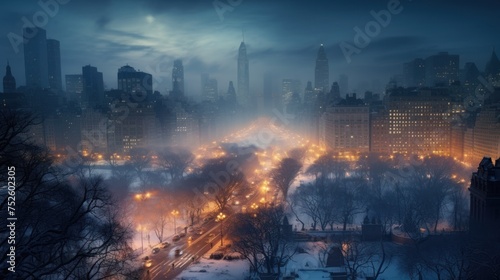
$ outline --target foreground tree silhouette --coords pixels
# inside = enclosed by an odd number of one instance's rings
[[[253,272],[264,272],[270,274],[275,273],[280,274],[281,268],[292,258],[296,251],[296,244],[293,240],[290,229],[282,224],[288,224],[285,213],[282,207],[267,207],[255,213],[240,213],[235,216],[230,224],[229,233],[233,242],[232,248],[246,257],[249,262]]]
[[[84,178],[73,175],[64,175],[69,173],[66,167],[54,165],[47,150],[29,142],[26,136],[34,119],[27,114],[3,111],[0,115],[0,170],[7,170],[7,166],[15,166],[16,175],[16,200],[15,215],[16,219],[15,274],[7,270],[8,253],[12,244],[8,244],[9,231],[5,226],[0,229],[0,279],[126,279],[138,277],[132,265],[133,254],[128,244],[132,234],[129,229],[121,225],[116,207],[112,203],[108,193],[99,177]],[[2,191],[0,206],[0,218],[5,221],[7,217],[8,196]],[[0,180],[5,181],[6,172],[2,172]]]
[[[281,192],[284,201],[286,201],[289,189],[291,185],[297,176],[299,172],[303,165],[297,160],[293,158],[284,158],[279,163],[278,167],[272,170],[270,175],[275,185]]]

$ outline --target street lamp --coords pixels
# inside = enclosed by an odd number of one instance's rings
[[[147,193],[138,193],[135,195],[135,199],[140,202],[142,202],[146,200],[147,199],[151,198],[151,193],[149,192],[145,192]],[[142,225],[140,223],[138,228],[141,232],[141,245],[142,253],[144,253],[143,238],[143,233],[146,228]],[[141,206],[139,210],[141,218],[142,221],[143,215],[143,206]],[[148,235],[149,237],[149,234]],[[149,239],[148,240],[149,242]]]
[[[176,217],[179,213],[179,211],[178,210],[174,210],[170,213],[173,215],[174,219],[174,234],[178,234],[176,232]]]
[[[221,246],[223,246],[223,233],[222,231],[223,221],[226,217],[226,215],[221,212],[220,212],[217,217],[217,219],[221,222],[220,227],[221,242]]]

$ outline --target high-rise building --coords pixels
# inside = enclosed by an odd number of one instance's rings
[[[48,58],[46,33],[45,29],[34,27],[32,28],[27,28],[23,29],[24,45],[24,58],[25,66],[26,86],[38,88],[49,88],[48,71]]]
[[[82,104],[81,104],[83,108],[92,108],[102,104],[104,100],[104,93],[103,74],[97,71],[97,68],[89,65],[82,67],[83,89],[82,100]]]
[[[201,80],[202,98],[203,100],[213,102],[217,101],[218,97],[218,84],[216,79],[214,78],[210,78],[209,74],[204,72],[201,76]]]
[[[425,66],[425,62],[422,58],[418,58],[406,63],[404,63],[403,68],[404,87],[421,87],[425,86],[425,73],[426,75]]]
[[[462,87],[466,94],[474,94],[476,89],[479,84],[479,82],[478,78],[480,75],[480,73],[475,63],[471,62],[467,62],[464,67],[462,74],[461,81]]]
[[[349,79],[347,75],[346,74],[343,74],[339,75],[339,85],[340,95],[343,96],[344,96],[349,93],[350,89],[349,88]]]
[[[263,81],[263,109],[264,113],[268,114],[272,111],[273,107],[277,107],[278,106],[277,102],[279,101],[275,101],[273,95],[273,82],[274,78],[272,74],[273,73],[267,72],[264,74]]]
[[[312,86],[312,82],[308,80],[307,85],[304,91],[304,96],[303,101],[304,99],[304,105],[307,109],[311,110],[315,104],[316,103],[317,95]]]
[[[324,146],[336,152],[349,152],[353,153],[362,152],[369,152],[370,138],[369,107],[365,105],[361,99],[357,99],[354,93],[352,97],[348,96],[337,105],[327,108],[323,118],[322,126],[320,126],[320,133],[324,138],[319,141]]]
[[[490,58],[486,65],[485,70],[485,75],[488,79],[493,85],[494,86],[500,86],[500,61],[497,56],[495,52],[495,50],[493,50]]]
[[[326,53],[324,49],[323,44],[321,44],[317,54],[315,69],[315,82],[314,86],[316,91],[320,91],[327,92],[329,89],[329,68],[328,59],[326,55]]]
[[[227,93],[226,94],[226,98],[229,104],[233,105],[237,104],[237,98],[235,89],[232,81],[230,81],[228,87]]]
[[[69,100],[70,99],[74,99],[78,101],[80,104],[81,100],[83,91],[83,76],[80,74],[69,74],[65,76],[66,91],[68,95]]]
[[[52,91],[57,92],[62,90],[61,62],[60,49],[60,41],[53,39],[47,39],[47,51],[48,73],[48,78],[49,86]]]
[[[152,95],[153,91],[152,84],[152,75],[141,71],[137,71],[132,67],[128,65],[121,67],[118,71],[117,75],[118,83],[118,89],[133,95],[137,99],[142,99],[140,100],[135,100],[136,102],[141,101],[147,97]]]
[[[184,73],[184,71],[183,64],[181,59],[176,59],[178,60],[174,60],[174,63],[172,73],[172,82],[173,90],[171,90],[175,92],[179,92],[183,95],[185,94]]]
[[[11,68],[9,64],[9,62],[6,67],[6,73],[4,77],[3,78],[3,92],[6,93],[14,93],[16,90],[16,81],[11,72]]]
[[[414,154],[421,155],[428,155],[433,154],[447,156],[450,154],[450,134],[451,124],[450,120],[451,104],[450,97],[447,91],[439,89],[428,89],[412,90],[401,88],[397,88],[389,91],[389,95],[386,102],[389,115],[388,120],[389,132],[389,148],[391,153],[400,153],[410,155]]]
[[[241,42],[239,49],[238,55],[237,68],[237,99],[239,104],[246,108],[252,107],[254,100],[250,97],[249,86],[249,59],[248,61],[246,46],[244,42]]]
[[[336,103],[340,101],[341,97],[340,95],[340,91],[339,84],[336,82],[335,81],[332,85],[330,90],[326,95],[325,102],[326,100],[326,106],[332,106]]]
[[[441,52],[437,54],[426,58],[425,63],[425,77],[426,85],[432,87],[437,85],[441,85],[448,86],[459,80],[459,55],[451,55],[446,52]]]
[[[296,94],[300,94],[301,90],[301,85],[300,80],[294,79],[283,79],[282,82],[282,87],[281,102],[285,107],[289,105],[292,100],[293,96]]]
[[[470,194],[470,229],[472,233],[481,235],[482,236],[490,236],[498,240],[500,233],[500,158],[493,163],[491,157],[484,157],[480,162],[477,171],[472,174],[472,176],[469,190]]]
[[[471,163],[480,161],[483,156],[495,154],[496,155],[500,155],[500,104],[491,104],[482,108],[480,112],[477,115],[475,125],[473,129],[473,141],[472,150],[463,152],[472,156],[468,157]]]

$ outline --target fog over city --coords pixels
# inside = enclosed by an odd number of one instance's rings
[[[224,280],[229,279],[291,280],[300,279],[364,280],[391,279],[500,279],[500,39],[500,2],[491,0],[473,1],[388,0],[372,1],[307,1],[217,0],[209,1],[25,0],[0,3],[0,72],[3,78],[0,94],[0,279]]]

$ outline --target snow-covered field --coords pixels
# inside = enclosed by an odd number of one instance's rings
[[[178,280],[242,280],[249,278],[249,266],[247,260],[214,260],[208,258],[211,252],[218,250],[215,248],[209,252],[197,263],[190,266],[175,279]],[[305,253],[296,253],[293,257],[282,270],[282,276],[289,276],[292,272],[298,275],[298,280],[308,280],[327,279],[329,276],[329,271],[339,270],[335,268],[324,268],[320,256],[325,247],[324,243],[320,242],[308,242],[299,244],[305,251]],[[407,275],[402,275],[397,266],[398,262],[397,258],[393,258],[389,266],[385,272],[379,276],[378,280],[390,280],[394,279],[403,280],[409,279]],[[357,279],[366,279],[360,277]]]

